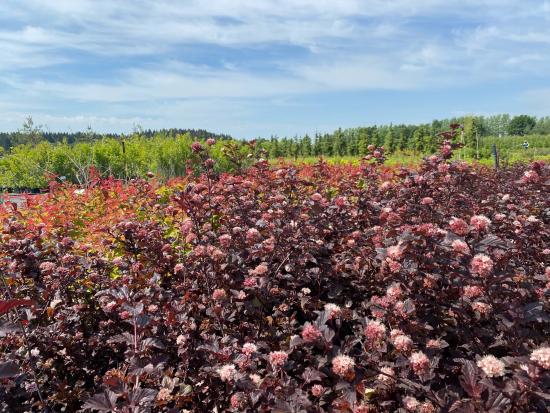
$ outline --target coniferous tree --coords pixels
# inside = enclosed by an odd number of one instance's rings
[[[277,138],[272,137],[270,143],[270,147],[269,154],[270,158],[275,159],[281,157],[281,152],[279,146],[279,142]]]
[[[399,137],[398,137],[396,146],[399,151],[404,151],[407,147],[407,141],[406,136],[404,130],[401,130],[399,133]]]
[[[15,135],[13,141],[14,145],[27,144],[35,145],[39,143],[43,138],[42,125],[35,125],[32,116],[27,116],[21,128]]]
[[[418,152],[422,153],[424,150],[424,131],[422,127],[419,127],[415,129],[415,130],[412,137],[413,147],[416,152]]]
[[[372,131],[370,135],[371,137],[371,142],[377,147],[382,146],[382,138],[379,132],[379,130],[377,126],[373,127]]]
[[[368,132],[367,128],[359,128],[358,145],[358,155],[361,156],[365,156],[368,152],[367,148],[369,143],[368,142]]]
[[[333,142],[332,135],[328,134],[324,134],[322,138],[322,154],[325,156],[332,156],[333,154]]]
[[[466,154],[470,156],[474,156],[476,152],[476,127],[473,116],[466,116],[463,121],[464,129],[464,142],[466,150]]]
[[[333,156],[342,156],[343,154],[343,138],[341,129],[338,129],[334,134],[334,136],[332,144],[333,147],[332,152]]]
[[[307,157],[311,156],[312,154],[312,146],[311,139],[307,133],[303,138],[301,142],[301,148],[302,156]]]
[[[392,128],[391,125],[387,132],[385,137],[384,144],[385,151],[388,153],[392,153],[395,151],[396,145],[394,133]]]
[[[357,156],[358,152],[358,145],[357,130],[353,129],[351,130],[347,130],[345,134],[346,138],[347,145],[346,146],[346,154],[349,156]]]
[[[314,139],[313,150],[313,154],[316,156],[321,156],[322,154],[322,150],[321,137],[319,133],[316,133]]]

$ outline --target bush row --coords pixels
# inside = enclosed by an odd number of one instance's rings
[[[21,307],[4,316],[0,341],[4,382],[0,390],[0,405],[4,411],[199,412],[209,411],[256,412],[546,412],[549,398],[550,336],[549,302],[550,286],[550,166],[539,162],[496,171],[449,160],[452,145],[446,141],[440,154],[426,159],[419,169],[383,167],[383,152],[370,147],[371,153],[360,166],[331,166],[323,163],[299,168],[291,166],[271,167],[263,160],[240,174],[217,174],[207,161],[203,175],[180,178],[162,186],[154,177],[125,184],[105,179],[86,189],[55,183],[41,201],[23,210],[3,209],[0,260],[4,299],[21,299]],[[207,148],[195,146],[195,153],[208,160]]]

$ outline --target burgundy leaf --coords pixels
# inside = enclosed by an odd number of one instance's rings
[[[0,363],[0,379],[9,378],[19,374],[20,371],[18,365],[11,361],[6,362]]]
[[[85,401],[83,405],[83,409],[87,409],[96,410],[102,412],[113,412],[117,409],[116,403],[117,399],[117,395],[109,390],[107,390],[103,393],[96,394]]]

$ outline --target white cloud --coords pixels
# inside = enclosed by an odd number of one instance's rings
[[[254,104],[243,101],[260,98],[272,101],[315,93],[370,90],[420,90],[473,84],[534,74],[547,78],[550,67],[550,3],[531,0],[286,0],[191,0],[183,1],[161,0],[3,0],[0,4],[0,96],[6,109],[14,113],[33,112],[41,114],[53,124],[81,124],[73,105],[90,114],[81,116],[105,125],[117,123],[122,127],[137,118],[160,124],[181,119],[181,112],[192,113],[195,118],[185,117],[187,123],[195,119],[216,120],[225,125],[248,119]],[[234,120],[220,113],[215,105],[239,114]],[[142,116],[162,106],[168,115]],[[107,69],[105,73],[87,66],[90,61]],[[133,104],[133,109],[123,108],[124,104]]]

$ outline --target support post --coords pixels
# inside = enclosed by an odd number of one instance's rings
[[[494,165],[495,169],[498,169],[499,167],[499,155],[497,149],[496,144],[492,144],[492,152],[494,161]]]

